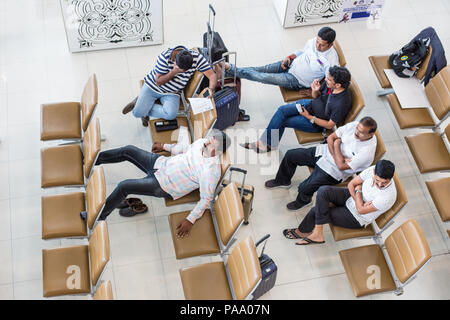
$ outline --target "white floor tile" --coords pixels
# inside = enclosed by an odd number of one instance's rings
[[[8,284],[13,283],[13,268],[11,248],[11,242],[12,241],[9,240],[5,241],[0,241],[0,285]]]
[[[0,285],[0,300],[13,300],[14,297],[13,292],[13,286],[12,284],[9,284],[5,285]]]
[[[10,201],[8,200],[0,200],[0,241],[6,240],[10,240],[11,238],[11,226],[10,205]]]

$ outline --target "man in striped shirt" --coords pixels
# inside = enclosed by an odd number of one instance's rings
[[[216,187],[220,179],[221,171],[220,155],[230,146],[230,138],[223,132],[216,130],[209,139],[199,139],[190,145],[180,143],[176,144],[162,144],[158,142],[154,142],[151,153],[131,145],[101,152],[95,165],[107,163],[116,163],[126,161],[131,162],[148,175],[140,179],[128,179],[120,182],[107,199],[99,219],[104,221],[114,209],[120,207],[129,194],[147,195],[162,198],[171,198],[175,200],[184,196],[197,189],[200,191],[200,200],[185,220],[178,225],[176,230],[179,237],[187,236],[194,222],[202,217],[204,210],[209,208],[212,200],[213,202]],[[173,155],[169,157],[161,156],[156,152],[169,151]]]
[[[149,116],[156,118],[160,118],[170,120],[175,119],[180,106],[180,93],[184,88],[195,71],[201,71],[209,80],[211,93],[213,93],[217,79],[215,74],[211,66],[203,55],[195,50],[186,48],[183,46],[178,46],[174,48],[169,48],[164,51],[158,56],[155,67],[144,79],[145,83],[142,87],[139,96],[127,105],[122,112],[125,114],[133,110],[133,115],[138,118],[142,118],[143,125],[148,127],[148,122]],[[162,104],[156,103],[158,99]]]

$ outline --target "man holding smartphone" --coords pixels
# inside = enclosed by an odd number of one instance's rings
[[[311,86],[313,99],[303,99],[296,102],[280,106],[272,118],[266,130],[257,142],[241,144],[248,149],[253,149],[259,153],[267,152],[277,147],[286,128],[293,128],[301,131],[310,132],[320,132],[326,129],[331,129],[335,126],[341,126],[351,108],[351,95],[348,89],[351,78],[350,72],[344,67],[334,66],[330,68],[329,73],[325,79],[324,83],[320,84],[318,79],[314,80]],[[278,137],[272,136],[278,132]]]

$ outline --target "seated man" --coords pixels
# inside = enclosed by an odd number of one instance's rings
[[[96,165],[107,163],[114,163],[129,161],[148,175],[144,178],[138,179],[128,179],[120,182],[107,199],[104,207],[98,220],[105,220],[110,213],[116,208],[123,207],[123,202],[129,194],[147,195],[162,198],[170,198],[177,199],[184,196],[194,190],[199,189],[201,199],[185,220],[177,226],[177,235],[182,237],[188,234],[192,226],[203,214],[204,210],[210,207],[210,203],[214,198],[215,190],[221,175],[220,155],[230,146],[230,139],[226,134],[220,131],[215,131],[209,139],[199,139],[190,145],[180,144],[162,144],[157,142],[153,143],[152,152],[158,152],[165,150],[169,152],[174,156],[165,157],[158,154],[149,152],[130,145],[125,147],[100,152]],[[134,212],[132,206],[121,210],[121,216],[133,216],[138,212]]]
[[[278,146],[284,132],[285,128],[293,128],[301,131],[310,132],[319,132],[327,129],[331,129],[335,126],[341,126],[351,108],[351,95],[348,89],[351,77],[350,73],[345,67],[334,66],[329,69],[329,71],[322,86],[316,78],[311,86],[312,90],[313,100],[307,99],[298,100],[297,102],[280,106],[272,118],[266,130],[258,141],[254,143],[245,143],[242,146],[248,149],[254,149],[257,153],[270,151]],[[272,139],[273,130],[278,130],[278,138]]]
[[[156,118],[160,118],[170,120],[175,119],[179,110],[180,98],[179,94],[184,88],[196,70],[202,72],[209,80],[211,92],[214,92],[214,86],[216,82],[216,76],[210,65],[204,56],[200,53],[194,50],[186,48],[182,46],[178,46],[174,48],[168,48],[159,55],[154,69],[144,78],[145,82],[141,89],[139,96],[131,102],[123,109],[122,113],[125,114],[133,110],[134,117],[141,117],[144,126],[148,126],[149,116]],[[159,99],[163,105],[154,102]]]
[[[330,67],[335,65],[339,65],[339,60],[338,55],[333,45],[336,35],[335,31],[328,27],[324,27],[319,30],[317,37],[308,40],[303,50],[298,51],[285,58],[284,60],[260,67],[251,67],[237,68],[233,64],[225,63],[226,75],[233,76],[235,68],[238,77],[267,84],[278,85],[293,90],[297,90],[310,87],[314,79],[321,79],[326,76]],[[221,65],[216,65],[216,72],[221,75]]]
[[[391,161],[385,160],[379,160],[375,166],[370,167],[362,172],[350,182],[347,188],[341,188],[329,186],[323,186],[318,190],[315,207],[310,210],[297,229],[284,229],[283,234],[290,239],[303,239],[295,244],[306,245],[313,243],[324,243],[323,230],[323,225],[329,223],[341,227],[355,229],[365,227],[370,224],[394,205],[397,197],[396,187],[393,178],[395,167]],[[330,202],[335,206],[329,207]]]
[[[282,187],[289,188],[297,166],[306,166],[314,168],[310,176],[299,185],[297,199],[287,204],[287,209],[292,210],[297,210],[310,203],[313,195],[321,186],[338,184],[352,175],[369,167],[373,161],[376,149],[377,140],[375,134],[377,127],[376,121],[370,117],[364,117],[359,122],[355,121],[339,128],[327,138],[327,144],[321,144],[316,147],[292,149],[286,153],[281,163],[275,179],[269,180],[265,182],[266,188],[271,188]]]

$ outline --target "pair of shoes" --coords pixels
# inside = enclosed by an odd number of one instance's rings
[[[298,232],[302,235],[298,235],[295,231],[299,229],[284,229],[283,231],[283,235],[288,239],[302,239],[308,236],[313,232],[307,233]]]
[[[256,153],[266,153],[271,151],[271,147],[270,146],[266,146],[266,150],[263,150],[256,146],[256,143],[244,143],[239,145],[247,149],[251,149],[256,151]]]
[[[298,202],[295,200],[291,202],[286,205],[287,209],[291,211],[296,211],[302,208],[305,204],[302,204]]]
[[[137,198],[128,198],[124,200],[116,207],[119,208],[124,208],[129,207],[135,204],[141,204],[143,203],[141,199]]]
[[[272,179],[265,182],[265,187],[270,189],[275,188],[290,188],[291,184],[292,183],[283,184],[279,182],[278,182],[274,179]]]
[[[122,113],[125,114],[126,114],[132,111],[134,108],[137,101],[137,97],[134,99],[123,108]]]
[[[318,244],[322,244],[326,242],[324,241],[316,241],[312,240],[307,237],[303,237],[305,238],[300,239],[306,241],[306,243],[300,243],[296,242],[295,244],[297,245],[301,245]]]
[[[148,127],[149,120],[149,116],[145,116],[147,117],[142,117],[141,120],[142,120],[142,124],[144,127]]]
[[[148,207],[143,203],[139,203],[141,204],[134,204],[128,207],[120,209],[119,212],[120,215],[124,217],[131,217],[136,215],[137,214],[142,214],[147,212],[148,211]]]

